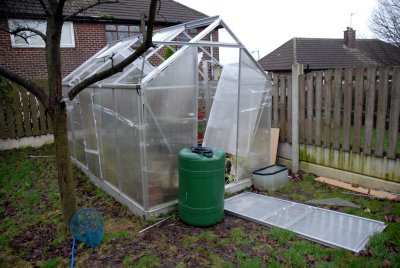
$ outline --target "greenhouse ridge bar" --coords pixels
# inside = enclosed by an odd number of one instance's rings
[[[76,164],[84,170],[95,183],[139,215],[147,217],[171,209],[178,201],[178,171],[177,160],[179,151],[183,148],[198,145],[198,124],[206,124],[203,145],[217,148],[229,154],[232,161],[232,175],[235,179],[233,183],[239,183],[250,176],[253,171],[269,163],[269,149],[271,114],[271,81],[250,54],[219,17],[211,17],[155,31],[153,38],[154,46],[121,72],[99,82],[81,92],[69,105],[69,136],[71,155]],[[135,49],[142,41],[142,36],[134,36],[109,45],[101,50],[65,78],[62,85],[65,94],[76,83],[121,61],[133,53]],[[230,41],[218,42],[218,36],[224,30],[230,37]],[[231,63],[220,63],[221,54],[231,55]]]

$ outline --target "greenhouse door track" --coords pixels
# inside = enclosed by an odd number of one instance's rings
[[[344,248],[354,252],[359,253],[366,245],[370,236],[377,232],[382,232],[386,226],[382,222],[329,210],[297,203],[253,193],[246,192],[225,200],[225,212],[265,225],[275,226],[292,231],[307,239],[330,246]]]

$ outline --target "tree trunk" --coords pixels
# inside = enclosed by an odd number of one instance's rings
[[[60,195],[63,218],[63,222],[66,229],[70,228],[69,227],[69,222],[75,212],[77,208],[77,202],[75,194],[75,187],[73,178],[72,173],[72,167],[71,163],[68,143],[67,128],[67,115],[65,107],[61,105],[56,111],[54,117],[54,135],[56,150],[56,162],[58,174],[58,183]]]
[[[75,212],[77,207],[77,203],[75,194],[73,177],[68,142],[66,105],[62,98],[61,54],[60,45],[62,23],[62,14],[57,14],[57,10],[58,5],[56,1],[50,2],[50,8],[54,16],[48,18],[47,23],[46,57],[48,72],[49,100],[50,98],[49,112],[53,121],[55,145],[56,145],[56,160],[58,184],[60,193],[61,205],[64,225],[67,231],[69,228],[69,222]]]

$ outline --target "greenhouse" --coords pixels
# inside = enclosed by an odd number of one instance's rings
[[[71,156],[74,162],[89,175],[93,182],[139,215],[146,217],[166,211],[178,203],[178,154],[181,149],[201,144],[224,151],[229,162],[226,178],[227,187],[237,185],[251,177],[252,172],[268,165],[271,116],[271,82],[269,78],[239,40],[218,16],[203,19],[155,31],[153,37],[153,47],[122,71],[83,90],[69,105],[69,137]],[[95,73],[106,69],[131,55],[142,41],[142,36],[133,36],[105,47],[70,74],[63,81],[64,94],[78,82]],[[225,63],[220,60],[224,55],[228,55]]]

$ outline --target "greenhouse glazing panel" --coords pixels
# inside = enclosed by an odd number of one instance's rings
[[[385,223],[369,219],[317,207],[309,206],[290,201],[275,198],[249,192],[245,192],[225,200],[224,207],[225,211],[250,220],[263,224],[275,226],[289,230],[301,235],[305,238],[328,245],[336,247],[341,247],[358,253],[363,249],[368,242],[369,237],[378,232],[382,232],[386,228]]]
[[[99,159],[99,152],[97,143],[96,126],[95,127],[94,112],[92,102],[92,89],[86,89],[79,94],[79,100],[81,111],[82,125],[84,130],[85,138],[85,149],[88,169],[97,177],[101,179],[101,175]]]
[[[117,188],[119,188],[118,179],[117,181],[116,156],[115,117],[114,112],[113,91],[110,89],[96,89],[94,97],[93,97],[98,141],[100,149],[100,156],[103,179],[105,180]]]
[[[81,115],[81,111],[79,103],[79,97],[77,97],[72,101],[71,106],[72,104],[72,109],[70,113],[71,124],[72,134],[74,140],[73,144],[75,153],[75,159],[80,163],[85,166],[87,166],[86,156],[84,142],[85,144],[84,135],[84,131],[82,125]]]
[[[203,143],[203,146],[208,146],[217,148],[227,153],[234,155],[236,155],[237,119],[238,101],[238,85],[239,69],[238,64],[226,64],[222,70],[221,76],[216,90],[209,117]]]
[[[263,167],[268,166],[269,160],[269,145],[270,137],[269,132],[270,120],[268,110],[271,100],[267,98],[270,93],[271,86],[264,73],[256,64],[250,55],[243,49],[241,49],[239,79],[239,107],[238,120],[237,163],[238,167],[237,174],[237,178],[240,179],[251,177],[252,172]]]
[[[177,199],[178,195],[178,174],[177,155],[182,148],[195,145],[197,134],[197,112],[198,84],[197,61],[197,48],[191,47],[178,56],[174,61],[151,80],[143,87],[144,97],[144,111],[145,131],[144,136],[146,163],[144,167],[144,171],[147,177],[149,198],[149,207],[154,207]]]
[[[143,195],[141,169],[140,146],[140,142],[139,107],[138,103],[139,99],[137,91],[129,89],[114,89],[114,96],[116,120],[116,130],[118,179],[121,191],[135,201],[143,206]]]

